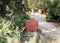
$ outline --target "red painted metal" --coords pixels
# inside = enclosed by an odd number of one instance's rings
[[[43,9],[39,9],[39,13],[42,14],[44,14],[44,10]]]
[[[37,31],[38,26],[38,22],[33,18],[30,20],[25,22],[26,33],[27,32],[33,32]]]
[[[41,10],[41,14],[44,14],[44,10]]]

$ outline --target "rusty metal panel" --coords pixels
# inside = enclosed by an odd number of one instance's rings
[[[34,31],[32,32],[37,31],[38,26],[38,22],[33,18],[30,20],[25,22],[26,33],[27,32]]]

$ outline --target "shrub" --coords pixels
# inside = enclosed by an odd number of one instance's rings
[[[14,18],[8,19],[9,18],[4,18],[0,17],[0,33],[3,38],[5,38],[4,40],[1,40],[1,37],[0,40],[1,42],[5,41],[6,38],[7,37],[13,37],[16,32],[20,32],[18,33],[22,34],[24,30],[23,27],[24,29],[24,23],[25,21],[30,19],[29,15],[23,14],[18,14],[20,15],[16,15]]]
[[[47,17],[47,21],[56,22],[60,22],[60,1],[59,0],[55,0],[51,1],[52,0],[46,0],[45,2],[45,6],[44,7],[45,11],[47,14],[46,13]]]

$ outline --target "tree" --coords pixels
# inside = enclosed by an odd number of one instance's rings
[[[34,9],[38,6],[37,5],[38,0],[27,0],[28,2],[28,8],[33,9]]]
[[[23,3],[22,5],[22,0],[0,0],[1,4],[0,2],[1,7],[0,5],[0,12],[1,10],[0,14],[1,14],[0,17],[0,42],[2,43],[6,43],[8,38],[7,37],[11,38],[12,37],[15,35],[16,36],[17,35],[18,40],[19,38],[19,43],[20,43],[20,39],[23,31],[24,31],[24,23],[25,21],[30,19],[30,18],[27,14],[23,14],[22,12],[24,7],[25,10],[25,7]],[[6,17],[7,11],[9,15],[9,12],[13,11],[11,12],[13,12],[12,15],[7,16]],[[3,9],[1,9],[1,8],[2,8]],[[2,10],[4,11],[1,11]],[[19,36],[19,37],[18,38],[18,36]],[[15,39],[16,39],[16,38],[15,37]],[[15,43],[15,40],[14,41]]]
[[[10,1],[11,0],[0,0],[1,4],[0,2],[0,13],[2,17],[5,17],[6,15],[6,4],[7,6]]]
[[[60,3],[59,5],[60,1],[58,0],[52,0],[54,1],[49,0],[45,0],[44,2],[44,4],[45,2],[44,9],[47,14],[47,21],[56,22],[60,22],[60,11],[59,13],[60,9]]]
[[[22,0],[1,0],[0,3],[1,1],[0,8],[0,16],[5,17],[7,13],[8,12],[10,11],[11,12],[10,10],[12,10],[14,15],[21,14],[21,13],[23,9],[24,8],[25,8],[23,4],[22,5]],[[9,10],[7,12],[7,9],[6,8],[8,5]]]

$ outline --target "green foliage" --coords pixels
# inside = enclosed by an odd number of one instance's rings
[[[40,1],[36,0],[27,0],[28,4],[27,2],[28,6],[28,8],[37,10],[38,8],[37,9],[38,3]]]
[[[26,14],[18,14],[20,15],[16,15],[16,17],[14,19],[15,24],[21,28],[24,24],[25,21],[30,19],[30,16]]]
[[[9,37],[13,37],[17,30],[21,35],[24,29],[24,23],[25,21],[30,19],[29,15],[24,14],[20,14],[18,15],[17,15],[13,18],[12,19],[4,18],[0,17],[0,33],[4,38]],[[1,41],[1,40],[0,39],[0,41]],[[3,41],[4,41],[4,40],[3,39]]]
[[[13,12],[12,15],[14,15],[21,14],[21,13],[23,9],[24,8],[25,8],[23,4],[22,5],[22,0],[0,0],[1,4],[0,2],[0,16],[5,17],[6,17],[6,14],[11,14],[9,13]]]
[[[0,43],[6,43],[6,41],[7,39],[3,36],[0,35]]]
[[[6,19],[0,18],[1,19],[3,20],[0,20],[0,30],[2,35],[7,36],[11,36],[12,32],[13,33],[12,29],[14,26],[14,24],[12,28],[11,25],[15,23],[11,23],[13,22]]]
[[[47,14],[46,13],[47,17],[47,21],[56,22],[60,22],[60,3],[59,5],[60,1],[59,0],[55,0],[51,1],[52,0],[45,0],[44,4],[45,3],[44,9]],[[50,16],[50,17],[49,18],[49,16]]]
[[[11,37],[12,35],[12,34],[13,30],[12,32],[10,28],[9,28],[12,23],[10,22],[12,21],[9,21],[0,17],[0,43],[6,43],[7,39],[6,38],[7,36]],[[11,28],[12,28],[12,27],[11,26]]]
[[[0,3],[1,7],[0,8],[1,10],[3,10],[3,11],[0,11],[0,13],[1,15],[0,15],[0,33],[1,35],[0,35],[0,41],[1,43],[5,43],[6,40],[7,40],[7,37],[13,37],[15,33],[16,34],[16,32],[19,32],[21,35],[24,30],[24,23],[25,21],[30,19],[29,15],[26,14],[23,14],[21,13],[24,7],[24,5],[22,4],[22,0],[0,0],[2,2]],[[12,12],[14,12],[12,14],[7,16],[5,15],[6,14],[8,13],[8,14]],[[6,7],[9,7],[6,9]],[[8,11],[11,11],[11,12]],[[2,7],[4,7],[2,8]],[[3,8],[5,8],[3,9]],[[3,2],[4,2],[4,3]],[[2,9],[1,8],[2,8]],[[2,13],[1,12],[2,12]],[[5,13],[5,14],[4,14]],[[3,18],[4,17],[4,18]]]
[[[22,0],[11,0],[8,5],[9,9],[13,10],[13,13],[16,14],[20,14],[23,8],[22,4]]]

